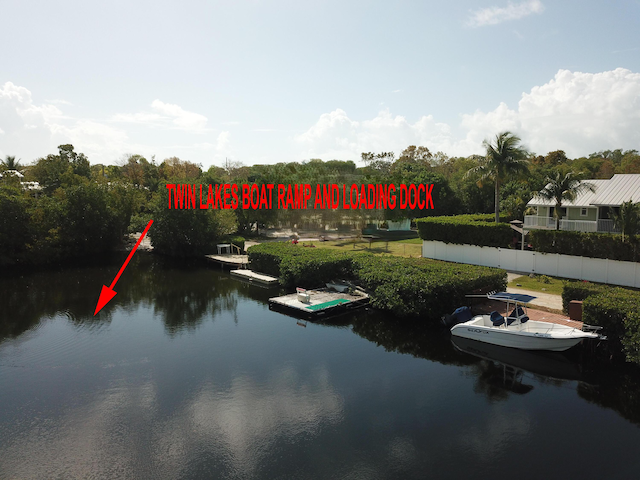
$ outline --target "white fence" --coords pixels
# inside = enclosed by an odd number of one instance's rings
[[[423,241],[422,252],[423,257],[441,260],[501,268],[517,272],[532,273],[640,288],[640,263],[583,257],[558,254],[547,254],[538,252],[492,247],[483,247],[472,245],[466,245],[448,244],[436,241]]]
[[[614,224],[613,220],[609,219],[600,219],[596,221],[568,220],[560,219],[560,230],[569,231],[592,232],[597,232],[620,233]],[[527,229],[534,229],[538,228],[545,229],[556,229],[556,219],[553,217],[548,217],[533,215],[524,215],[524,227]]]

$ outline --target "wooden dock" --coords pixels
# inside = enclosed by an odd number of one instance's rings
[[[297,293],[271,298],[269,300],[269,309],[278,310],[297,317],[312,319],[337,315],[346,311],[363,306],[369,302],[369,296],[362,291],[356,290],[353,294],[347,293],[340,293],[326,288],[315,290],[309,290],[305,291],[309,294],[309,302],[305,303],[299,300]]]
[[[275,286],[279,284],[279,280],[278,278],[263,274],[254,272],[248,269],[237,269],[230,271],[231,276],[247,281],[251,283],[255,283],[264,286]]]
[[[225,266],[237,268],[245,268],[249,264],[248,255],[228,254],[219,254],[215,255],[205,255],[205,257],[211,261],[218,263],[223,267]]]

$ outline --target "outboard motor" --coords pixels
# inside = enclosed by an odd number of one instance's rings
[[[466,322],[472,319],[473,315],[472,316],[471,308],[467,306],[463,306],[455,310],[451,315],[447,314],[440,319],[445,327],[450,328],[457,324]]]

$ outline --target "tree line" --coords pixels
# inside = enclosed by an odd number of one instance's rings
[[[522,218],[528,201],[548,183],[549,178],[559,174],[580,173],[583,178],[609,178],[615,173],[640,173],[640,153],[636,150],[607,150],[571,160],[562,150],[550,152],[544,156],[531,153],[522,148],[516,136],[504,132],[484,144],[486,156],[450,157],[441,152],[434,153],[424,146],[409,146],[397,156],[392,152],[363,152],[360,167],[353,160],[331,160],[311,159],[307,161],[248,166],[232,160],[205,170],[199,165],[173,156],[160,162],[137,154],[126,155],[117,165],[91,164],[86,155],[76,152],[72,145],[61,145],[56,152],[24,166],[15,156],[6,156],[0,167],[0,265],[57,261],[64,258],[108,251],[117,247],[127,232],[141,231],[151,217],[155,220],[150,235],[157,251],[178,255],[200,253],[211,249],[219,238],[237,232],[243,235],[259,233],[264,227],[335,228],[347,230],[362,227],[369,222],[454,214],[499,212],[505,217]],[[221,184],[228,183],[285,184],[399,184],[420,183],[433,184],[433,209],[395,210],[378,211],[330,209],[274,209],[222,211],[208,210],[167,210],[167,183]],[[494,164],[502,145],[510,154],[505,156],[516,168],[501,169]]]

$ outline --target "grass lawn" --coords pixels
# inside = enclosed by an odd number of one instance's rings
[[[422,240],[418,239],[414,239],[394,241],[378,241],[372,242],[370,247],[368,240],[358,239],[345,239],[347,240],[316,242],[300,242],[308,244],[313,243],[316,247],[323,248],[328,248],[346,251],[364,251],[376,254],[383,254],[407,257],[420,257],[422,250]]]
[[[563,288],[563,280],[558,278],[541,275],[537,275],[533,278],[526,276],[521,276],[508,283],[509,287],[519,288],[546,293],[561,295]],[[548,279],[550,283],[544,283],[543,279]]]
[[[415,244],[421,245],[423,244],[423,240],[419,238],[411,238],[413,239],[400,240],[396,241],[400,243]]]

